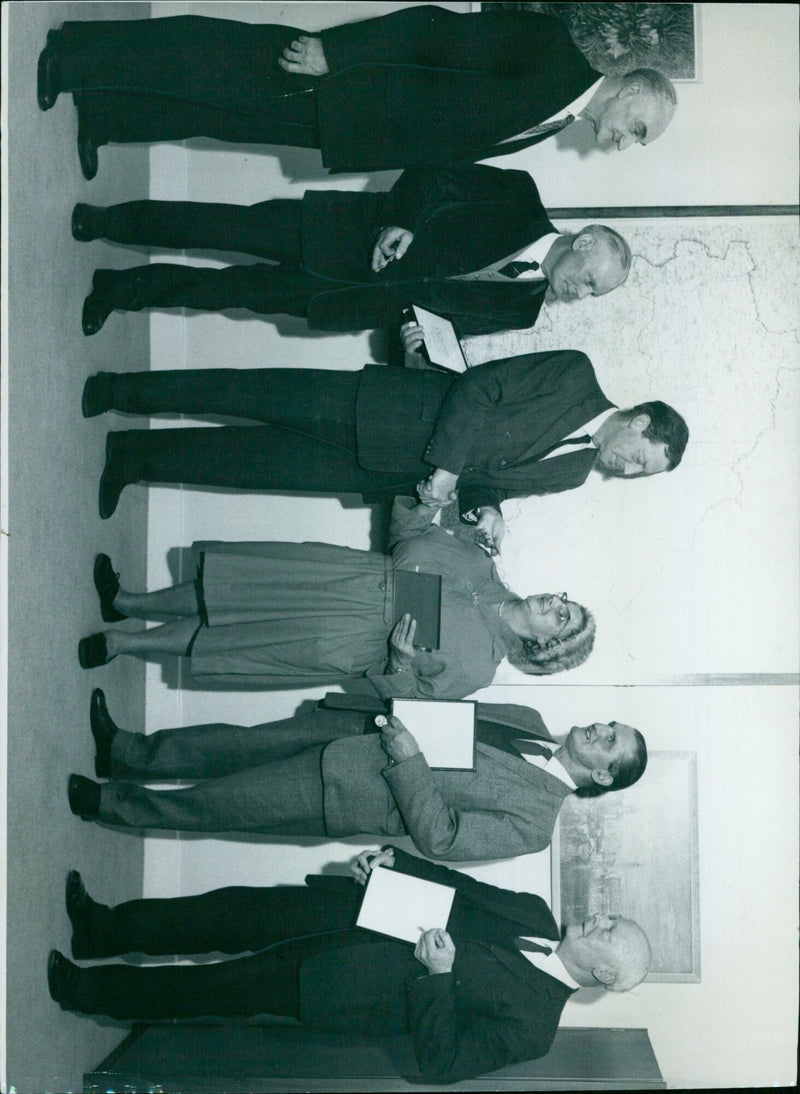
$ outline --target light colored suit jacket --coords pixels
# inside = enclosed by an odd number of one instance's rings
[[[422,855],[452,861],[466,861],[508,857],[540,851],[549,845],[560,808],[571,791],[563,782],[516,754],[477,740],[475,771],[431,771],[422,753],[398,764],[389,765],[377,734],[339,738],[326,746],[321,759],[326,830],[333,837],[360,832],[397,836],[409,834]],[[520,706],[478,704],[478,717],[509,728],[512,737],[552,739],[535,711]]]

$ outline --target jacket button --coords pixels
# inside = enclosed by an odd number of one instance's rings
[[[379,589],[384,590],[385,590],[386,586],[386,582],[380,582],[378,586]]]
[[[504,467],[507,466],[507,460],[503,459],[501,459],[499,465],[500,467]]]

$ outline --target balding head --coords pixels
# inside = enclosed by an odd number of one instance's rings
[[[651,954],[648,940],[642,929],[633,920],[598,914],[578,924],[569,924],[557,950],[559,957],[575,980],[584,987],[601,986],[610,991],[622,992],[630,990],[643,980],[650,966]]]

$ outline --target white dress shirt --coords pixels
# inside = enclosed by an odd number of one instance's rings
[[[542,461],[562,454],[566,451],[579,451],[585,448],[597,448],[592,439],[604,423],[617,411],[616,406],[602,412],[594,418],[565,437],[564,442],[583,435],[588,435],[590,439],[583,445],[570,444],[565,446],[558,446],[541,458]]]
[[[498,144],[500,145],[524,138],[540,125],[546,125],[572,114],[575,120],[586,120],[580,118],[581,112],[586,108],[605,77],[601,76],[596,82],[565,108],[561,109],[552,115],[514,137],[508,138]]]
[[[523,754],[524,759],[565,783],[572,790],[577,789],[577,785],[554,754],[560,745],[536,739],[533,743],[543,748],[550,750],[551,754],[549,758],[544,756]]]
[[[542,971],[563,983],[574,990],[578,990],[580,986],[572,977],[553,948],[559,944],[555,940],[535,937],[521,936],[526,941],[553,949],[550,954],[546,954],[524,950],[519,950],[525,958]]]

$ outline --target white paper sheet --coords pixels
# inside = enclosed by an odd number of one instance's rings
[[[412,305],[417,323],[424,328],[424,345],[431,363],[459,373],[465,372],[468,366],[452,323],[448,320],[417,305]]]
[[[475,755],[475,703],[408,699],[393,699],[392,712],[415,737],[430,768],[439,768],[473,770]]]
[[[415,944],[423,930],[446,927],[455,894],[455,888],[419,878],[385,867],[378,867],[370,875],[356,925]]]

